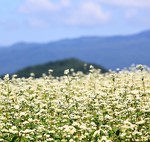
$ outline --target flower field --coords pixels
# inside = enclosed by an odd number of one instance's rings
[[[100,70],[95,70],[91,66],[90,73],[85,75],[82,72],[74,73],[72,69],[71,71],[67,70],[64,72],[64,76],[55,78],[49,72],[49,76],[44,76],[35,80],[34,75],[29,78],[18,78],[14,75],[10,80],[9,75],[0,80],[0,142],[149,142],[150,140],[150,68],[143,69],[140,65],[140,69],[132,68],[130,71],[126,70],[114,72],[114,71],[104,74],[100,74]],[[68,73],[72,71],[72,76]]]

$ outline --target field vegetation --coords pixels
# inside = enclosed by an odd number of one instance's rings
[[[35,78],[33,73],[29,78],[17,78],[15,74],[10,80],[9,75],[5,75],[5,77],[0,80],[0,141],[3,142],[149,142],[150,140],[150,69],[140,65],[136,68],[132,66],[130,70],[112,71],[104,74],[100,74],[100,70],[90,67],[90,71],[88,75],[81,72],[74,73],[73,69],[64,71],[64,75],[60,77],[52,77],[52,70],[49,70],[49,75],[44,75],[40,78]]]

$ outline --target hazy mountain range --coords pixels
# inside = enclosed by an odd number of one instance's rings
[[[150,66],[150,30],[136,34],[124,36],[117,36],[103,37],[93,36],[83,37],[72,39],[66,39],[42,44],[36,43],[25,43],[23,42],[17,43],[8,47],[0,47],[0,74],[13,73],[19,70],[29,66],[46,63],[46,62],[59,60],[69,58],[77,58],[87,62],[90,62],[98,64],[108,69],[114,69],[118,68],[128,67],[132,64],[144,64]]]

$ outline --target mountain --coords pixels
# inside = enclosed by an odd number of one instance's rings
[[[90,65],[94,65],[92,66],[97,69],[101,69],[102,74],[103,73],[107,72],[107,70],[100,66],[95,64],[89,63],[87,63],[83,61],[73,58],[69,58],[71,59],[60,60],[55,62],[47,62],[49,63],[34,66],[28,67],[17,72],[14,74],[17,74],[18,77],[29,77],[31,73],[34,73],[36,78],[41,77],[43,73],[48,74],[48,70],[51,69],[53,70],[52,75],[55,76],[60,76],[64,75],[64,70],[68,69],[72,69],[73,68],[75,72],[80,71],[82,71],[84,73],[88,73],[90,69]],[[86,63],[86,67],[85,65]]]
[[[43,44],[33,43],[27,43],[21,42],[8,47],[0,47],[0,74],[13,73],[19,70],[29,66],[46,63],[46,62],[60,60],[68,58],[77,58],[84,61],[89,62],[95,63],[103,66],[108,69],[112,69],[128,67],[132,64],[144,64],[150,66],[150,58],[149,60],[150,52],[150,30],[148,30],[137,34],[122,36],[115,36],[103,37],[93,36],[83,37],[72,39],[66,39],[47,43]]]

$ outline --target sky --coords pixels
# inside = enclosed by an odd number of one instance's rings
[[[69,38],[73,38],[85,36],[102,36],[125,35],[132,34],[136,33],[150,29],[150,0],[0,0],[0,46],[12,45],[18,42],[29,42],[46,43],[52,41]]]

